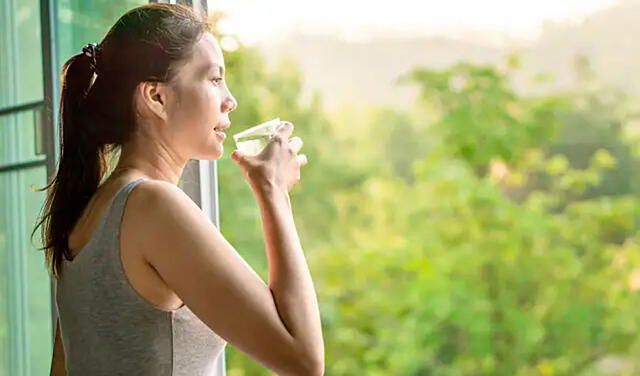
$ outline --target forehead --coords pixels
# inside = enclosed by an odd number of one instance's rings
[[[214,36],[207,31],[194,46],[192,57],[186,65],[184,70],[198,75],[202,75],[212,70],[221,74],[224,70],[224,59],[222,51]]]

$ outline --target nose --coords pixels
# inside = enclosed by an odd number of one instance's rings
[[[222,111],[225,112],[230,112],[236,109],[238,105],[237,101],[236,100],[230,92],[228,90],[227,94],[228,94],[223,102]]]

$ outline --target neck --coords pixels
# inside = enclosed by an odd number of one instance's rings
[[[142,146],[140,142],[134,141],[122,146],[121,152],[118,164],[112,174],[114,175],[124,171],[127,171],[136,176],[157,180],[163,180],[171,183],[177,185],[182,174],[188,159],[182,157],[165,145],[158,143],[146,143]]]

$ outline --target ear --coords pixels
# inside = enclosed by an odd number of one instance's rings
[[[167,121],[167,97],[166,86],[158,82],[151,82],[143,81],[138,84],[137,88],[140,100],[140,104],[144,111],[156,116]]]

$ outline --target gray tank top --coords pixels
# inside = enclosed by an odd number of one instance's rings
[[[63,257],[62,272],[56,284],[56,296],[61,334],[66,360],[67,375],[72,376],[98,375],[183,376],[205,375],[210,376],[225,376],[224,350],[227,343],[206,325],[185,305],[175,310],[167,310],[154,306],[139,295],[129,284],[122,267],[119,244],[119,231],[127,196],[137,183],[147,178],[140,178],[127,184],[114,196],[88,242],[72,261]]]

